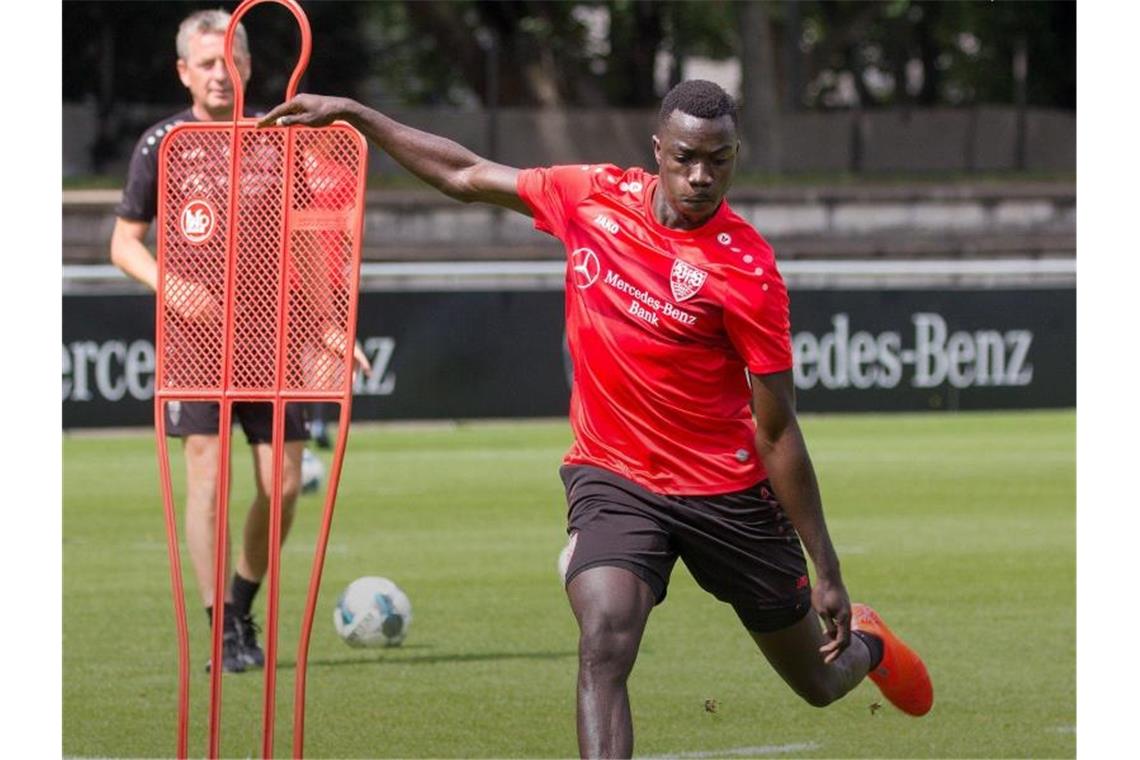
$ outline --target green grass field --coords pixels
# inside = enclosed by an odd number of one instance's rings
[[[822,487],[829,524],[853,599],[869,602],[924,655],[935,683],[935,707],[926,718],[912,719],[885,705],[869,682],[824,711],[801,703],[769,668],[729,609],[701,591],[678,563],[667,601],[653,613],[630,685],[638,757],[1075,757],[1075,413],[1069,412],[804,416],[803,424]],[[576,629],[557,576],[555,559],[564,542],[564,500],[556,469],[570,436],[564,423],[472,424],[449,427],[354,427],[331,538],[309,666],[305,754],[314,757],[562,757],[576,755],[574,712]],[[152,434],[64,437],[63,754],[92,757],[171,756],[175,750],[176,652],[165,541]],[[331,619],[336,596],[349,581],[367,573],[389,576],[409,592],[416,618],[405,646],[389,650],[351,650],[336,637]],[[318,497],[305,496],[284,555],[276,753],[290,754],[293,674],[297,633],[320,511]],[[224,677],[223,755],[260,756],[262,674],[254,672]],[[207,625],[192,587],[187,594],[192,644],[191,756],[205,755]],[[235,448],[235,514],[243,516],[251,488],[244,444]],[[264,592],[255,607],[264,621]]]

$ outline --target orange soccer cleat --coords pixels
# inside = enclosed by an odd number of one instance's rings
[[[868,674],[872,681],[878,686],[884,697],[899,709],[912,716],[922,716],[930,710],[933,702],[933,687],[925,665],[917,653],[895,636],[871,607],[861,604],[852,604],[852,629],[879,637],[883,644],[883,656],[879,665]]]

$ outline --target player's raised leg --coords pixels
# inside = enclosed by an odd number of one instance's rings
[[[820,619],[814,610],[810,610],[800,621],[782,629],[766,632],[749,631],[751,635],[773,668],[793,690],[808,703],[817,707],[823,707],[841,698],[863,680],[870,668],[872,655],[866,643],[855,636],[848,647],[832,663],[825,663],[820,650],[827,642]]]
[[[776,631],[750,633],[771,665],[792,689],[812,706],[823,707],[844,696],[869,674],[886,698],[901,711],[919,717],[930,710],[933,700],[932,684],[924,664],[915,652],[890,631],[874,611],[865,605],[852,604],[852,637],[849,645],[833,662],[825,663],[819,649],[829,641],[817,613],[811,611],[796,624]]]
[[[627,687],[627,680],[634,663],[648,616],[654,604],[654,595],[649,585],[631,571],[618,567],[596,566],[579,572],[567,586],[568,597],[579,626],[579,666],[577,688],[577,724],[579,751],[582,757],[630,758],[633,746],[633,733]]]

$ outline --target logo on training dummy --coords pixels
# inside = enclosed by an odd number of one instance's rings
[[[571,270],[576,287],[580,289],[585,289],[591,286],[597,279],[600,273],[600,264],[595,253],[590,248],[579,248],[572,253],[570,259]]]
[[[191,243],[197,245],[203,244],[211,238],[216,228],[216,213],[212,204],[205,199],[192,199],[185,204],[179,218],[179,226],[184,237]]]
[[[671,291],[677,301],[684,301],[694,296],[700,289],[707,279],[707,273],[679,259],[675,259],[672,269],[670,280]]]

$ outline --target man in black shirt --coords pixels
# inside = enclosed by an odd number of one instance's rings
[[[111,240],[111,261],[124,272],[155,290],[157,286],[157,263],[144,241],[156,213],[158,156],[161,140],[176,124],[187,121],[231,121],[235,95],[225,64],[224,38],[230,15],[218,9],[193,13],[181,23],[176,39],[178,75],[191,97],[192,106],[161,121],[144,132],[133,153]],[[271,405],[262,403],[237,403],[233,415],[240,422],[252,449],[256,492],[242,532],[241,549],[224,602],[223,671],[236,672],[264,665],[264,656],[256,638],[257,628],[250,609],[268,564],[269,504],[273,486]],[[169,402],[166,409],[168,434],[183,438],[187,488],[186,519],[187,544],[202,601],[210,617],[214,608],[214,555],[219,456],[219,407],[214,402]],[[282,484],[282,542],[290,529],[300,482],[302,452],[308,435],[301,404],[287,404]],[[216,318],[218,306],[205,286],[180,282],[180,292],[196,287],[201,297],[179,296],[178,303],[195,305],[184,308],[183,319]],[[250,59],[245,29],[239,25],[234,40],[234,61],[245,85],[250,75]],[[227,574],[232,566],[227,545]]]

